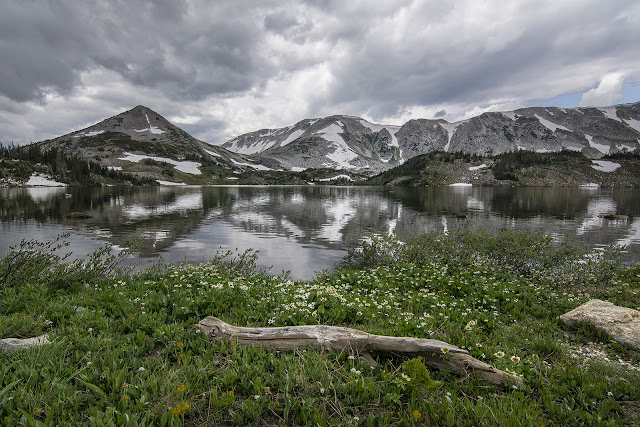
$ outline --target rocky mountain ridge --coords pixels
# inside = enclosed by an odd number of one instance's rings
[[[301,121],[292,126],[276,129],[265,129],[241,135],[220,145],[231,151],[278,162],[291,170],[322,167],[374,173],[392,168],[415,156],[435,151],[458,152],[488,156],[512,151],[527,150],[541,153],[565,150],[580,152],[591,158],[599,158],[608,154],[637,151],[640,146],[640,102],[599,108],[591,107],[582,108],[532,107],[504,112],[488,112],[467,120],[451,123],[441,119],[421,119],[411,120],[401,126],[394,126],[373,124],[359,117],[339,115]]]

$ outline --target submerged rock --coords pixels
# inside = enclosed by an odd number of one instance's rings
[[[606,333],[612,338],[618,342],[636,351],[640,351],[640,311],[624,307],[617,306],[612,303],[596,299],[594,299],[582,305],[571,311],[560,316],[560,318],[568,327],[576,327],[582,323],[588,323],[594,325],[597,329]]]
[[[87,213],[77,212],[72,212],[68,214],[65,217],[69,219],[88,219],[93,218],[93,216]]]

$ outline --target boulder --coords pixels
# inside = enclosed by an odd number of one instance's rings
[[[22,349],[26,349],[50,344],[47,333],[43,335],[39,336],[25,339],[11,338],[0,339],[0,353],[7,353],[18,350]]]
[[[582,323],[588,323],[593,325],[599,330],[603,331],[616,341],[636,351],[640,351],[640,311],[628,308],[617,306],[612,303],[604,301],[598,299],[594,299],[582,305],[571,311],[560,316],[560,318],[568,327],[576,327]]]

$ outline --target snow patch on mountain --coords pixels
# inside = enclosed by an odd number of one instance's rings
[[[353,180],[350,176],[345,174],[341,174],[330,178],[318,179],[318,181],[325,182],[326,182],[339,179],[345,179],[349,181],[353,181]]]
[[[453,135],[457,127],[467,122],[465,119],[464,121],[454,122],[456,123],[441,122],[439,123],[441,127],[445,129],[448,133],[448,139],[447,143],[444,148],[445,153],[449,150],[452,138]]]
[[[85,137],[90,137],[99,135],[106,132],[105,130],[99,130],[95,131],[90,131],[77,134],[73,136],[74,138]]]
[[[640,132],[640,121],[635,119],[626,119],[623,121],[627,123],[626,124],[635,130],[639,132]]]
[[[591,167],[599,171],[604,172],[613,172],[622,166],[618,163],[602,160],[593,160],[593,165],[592,163]]]
[[[184,186],[187,184],[183,183],[172,182],[170,181],[156,180],[157,183],[162,186]]]
[[[569,146],[565,146],[564,149],[571,151],[577,152],[581,152],[582,150],[582,148],[581,147]]]
[[[359,156],[354,151],[350,149],[340,134],[343,130],[343,126],[342,122],[338,120],[322,130],[318,134],[323,136],[323,138],[332,143],[335,148],[334,152],[325,156],[341,167],[351,167],[350,162]]]
[[[556,124],[537,115],[533,115],[540,121],[541,124],[553,132],[554,132],[558,129],[565,130],[565,131],[569,131],[571,130],[561,125]]]
[[[631,146],[623,144],[620,144],[616,146],[617,149],[621,151],[632,151],[636,149],[638,147],[636,146]]]
[[[240,166],[244,166],[263,171],[273,171],[274,169],[265,166],[260,164],[256,164],[244,163],[233,160],[235,159],[230,159],[233,164]]]
[[[617,115],[617,111],[616,107],[611,107],[599,108],[600,111],[603,112],[606,117],[617,121],[623,121]]]
[[[516,113],[513,111],[508,111],[506,112],[502,112],[502,114],[513,121],[515,121],[517,117],[516,118]]]
[[[200,176],[201,172],[198,168],[202,165],[200,163],[191,161],[177,161],[172,159],[161,157],[150,156],[133,154],[126,152],[124,152],[125,157],[119,158],[119,160],[128,161],[132,162],[137,163],[147,158],[160,162],[165,162],[174,165],[175,169],[182,172]]]
[[[219,154],[213,151],[208,150],[204,149],[205,152],[210,155],[216,157],[222,157]]]
[[[32,186],[55,187],[62,187],[67,186],[67,184],[61,183],[54,180],[50,177],[41,175],[35,173],[30,176],[29,180],[25,182],[24,186]]]
[[[280,145],[282,147],[286,146],[305,133],[305,130],[301,129],[292,132]]]
[[[489,166],[484,163],[478,166],[473,166],[469,167],[470,172],[471,171],[474,171],[482,169],[487,167]]]
[[[159,135],[165,132],[157,127],[151,125],[147,114],[145,112],[145,117],[148,124],[148,127],[144,129],[136,130],[134,131],[139,132],[150,132],[150,133]]]
[[[605,154],[609,154],[610,147],[606,145],[600,144],[593,141],[593,136],[585,134],[585,137],[588,141],[590,146],[601,152]]]

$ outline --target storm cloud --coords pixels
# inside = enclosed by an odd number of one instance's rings
[[[411,118],[443,118],[453,121],[489,110],[508,110],[574,93],[582,105],[600,102],[637,101],[640,82],[640,4],[635,1],[462,1],[452,2],[408,0],[389,2],[351,1],[233,0],[209,1],[20,1],[0,0],[0,130],[0,141],[23,143],[58,136],[143,103],[203,140],[217,144],[244,132],[292,124],[302,119],[333,114],[359,115],[376,122],[400,123]],[[634,95],[624,95],[630,87]]]

